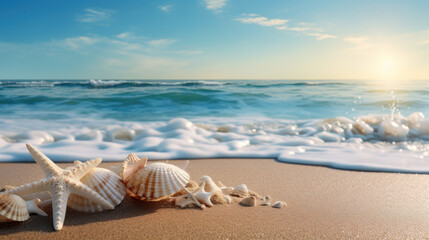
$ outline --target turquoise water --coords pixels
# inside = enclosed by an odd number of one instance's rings
[[[110,80],[106,81],[94,80],[46,81],[33,80],[35,81],[0,81],[0,118],[59,119],[76,117],[139,121],[165,121],[179,117],[191,119],[197,117],[262,117],[280,119],[320,119],[340,116],[353,117],[374,113],[389,113],[394,105],[405,115],[419,111],[424,112],[429,102],[429,91],[428,84],[420,82],[416,84],[397,89],[392,88],[386,89],[381,85],[376,85],[359,81],[132,81]]]
[[[105,161],[122,160],[131,152],[157,159],[217,157],[269,157],[285,162],[322,165],[345,169],[372,170],[410,172],[429,172],[428,156],[429,152],[429,120],[424,115],[429,113],[429,82],[419,81],[387,86],[379,83],[360,81],[250,81],[240,80],[210,81],[106,80],[1,80],[0,88],[0,162],[15,161],[32,161],[25,148],[25,143],[35,144],[56,161],[83,160],[101,156]]]

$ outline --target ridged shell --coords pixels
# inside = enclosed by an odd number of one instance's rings
[[[250,195],[249,192],[248,188],[246,184],[242,184],[240,185],[239,185],[235,187],[234,186],[234,190],[231,195],[241,197],[239,198],[248,197]]]
[[[118,175],[122,180],[123,178],[123,172],[124,168],[126,168],[129,163],[136,163],[140,161],[140,159],[134,154],[132,153],[128,155],[126,159],[121,165],[117,166],[111,166],[111,171],[112,171]]]
[[[101,168],[95,168],[84,176],[80,181],[95,191],[99,194],[110,203],[114,206],[120,205],[126,194],[126,187],[118,175],[111,171],[107,169]],[[86,198],[73,194],[71,194],[68,200],[68,206],[78,211],[85,212],[94,212],[103,211],[104,209],[101,205],[97,204]]]
[[[188,173],[179,167],[170,164],[162,163],[152,163],[137,171],[128,177],[125,182],[129,194],[134,198],[147,201],[158,201],[164,199],[181,190],[189,181],[190,177]]]
[[[24,221],[28,219],[30,217],[29,214],[26,202],[20,197],[16,195],[12,194],[0,194],[0,222],[20,221]]]

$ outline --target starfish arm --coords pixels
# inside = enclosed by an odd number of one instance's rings
[[[80,183],[75,183],[71,185],[70,186],[71,193],[81,196],[101,205],[102,206],[106,209],[112,210],[115,207],[112,204],[107,201],[96,192],[84,184]]]
[[[45,179],[44,179],[30,183],[22,185],[13,189],[7,190],[6,193],[16,194],[17,195],[21,196],[38,192],[48,191],[50,190],[48,181]]]
[[[197,199],[192,195],[191,195],[181,204],[181,208],[188,207],[186,206],[194,204],[200,208],[203,208],[203,205],[199,203]]]
[[[74,166],[66,169],[70,170],[73,174],[74,178],[79,180],[84,176],[90,171],[96,167],[101,163],[102,159],[101,158],[97,158],[95,159],[89,160],[85,162]]]
[[[58,167],[55,163],[46,156],[33,146],[30,144],[26,144],[28,150],[32,156],[39,166],[44,171],[45,175],[46,176],[53,173],[54,172],[58,172],[56,173],[62,172],[62,169]]]
[[[203,182],[199,188],[195,189],[192,193],[192,194],[196,194],[204,189],[205,185],[205,182]]]
[[[212,207],[214,206],[210,199],[211,197],[214,193],[215,192],[206,193],[208,192],[201,192],[196,194],[196,199],[200,202],[208,206],[208,207]]]
[[[53,225],[55,230],[61,230],[63,226],[65,218],[67,206],[67,203],[70,192],[64,189],[64,187],[60,185],[59,187],[58,185],[51,191],[52,195],[52,203],[53,221]]]

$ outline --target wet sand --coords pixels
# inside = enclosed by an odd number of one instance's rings
[[[244,183],[251,189],[263,195],[270,195],[274,201],[283,200],[289,205],[283,209],[276,209],[266,206],[244,207],[236,203],[228,205],[218,205],[204,210],[194,209],[179,209],[165,203],[150,203],[137,201],[127,197],[115,210],[97,213],[83,213],[68,209],[63,229],[58,232],[53,231],[51,208],[45,208],[50,217],[32,216],[27,222],[17,223],[0,223],[0,239],[122,239],[126,238],[153,239],[282,239],[312,239],[316,238],[333,239],[355,238],[372,239],[382,239],[429,238],[429,175],[365,172],[337,170],[321,167],[278,163],[271,159],[204,159],[191,161],[187,169],[194,181],[203,175],[210,175],[215,181],[220,180],[226,185],[232,186]],[[0,168],[0,185],[19,185],[42,178],[43,174],[36,164],[14,163],[1,163]],[[101,163],[102,168],[120,163]],[[72,164],[58,164],[64,168]]]

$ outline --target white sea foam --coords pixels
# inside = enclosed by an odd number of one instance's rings
[[[22,120],[0,120],[0,161],[32,161],[24,143],[31,143],[36,145],[55,161],[64,161],[85,160],[101,156],[104,161],[122,161],[131,152],[154,159],[208,158],[235,157],[275,158],[279,161],[292,163],[322,165],[344,169],[407,172],[429,172],[429,142],[429,119],[425,118],[422,113],[415,113],[406,118],[400,115],[373,115],[350,119],[342,117],[332,119],[291,121],[267,119],[239,119],[235,118],[225,119],[218,118],[206,119],[196,119],[192,122],[186,119],[179,118],[166,122],[120,122],[112,120],[86,120],[82,119],[49,121],[35,120],[30,124]]]
[[[89,82],[90,86],[97,88],[100,87],[111,87],[119,85],[123,83],[125,81],[115,80],[97,80],[91,79]]]

